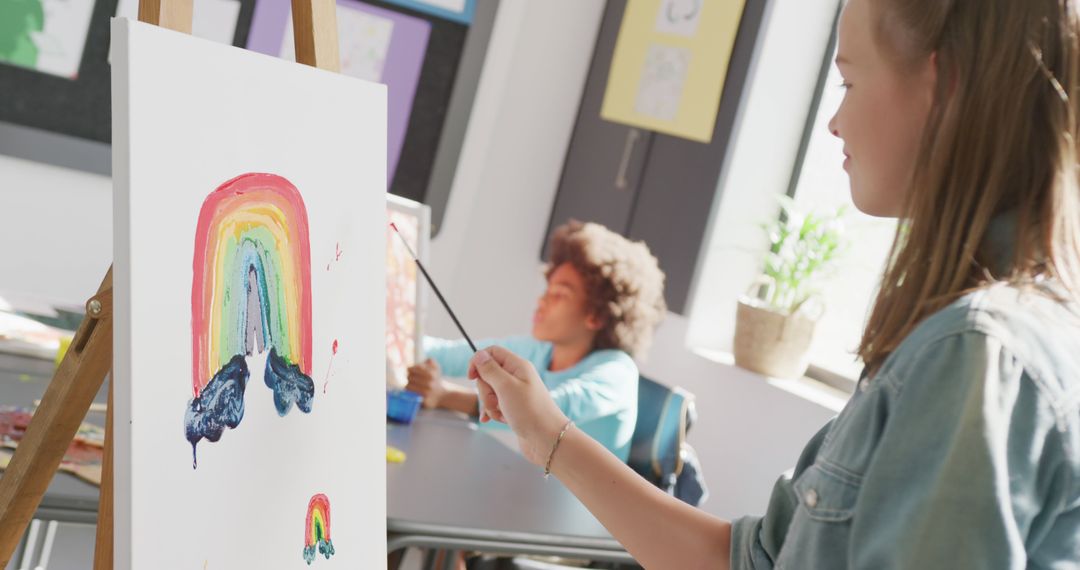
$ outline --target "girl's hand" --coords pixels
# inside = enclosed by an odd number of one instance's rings
[[[477,352],[471,361],[468,373],[469,378],[477,381],[480,399],[484,410],[481,421],[492,419],[508,424],[517,435],[522,452],[528,461],[539,466],[545,466],[553,444],[568,420],[551,398],[549,393],[532,364],[503,348],[495,346]]]

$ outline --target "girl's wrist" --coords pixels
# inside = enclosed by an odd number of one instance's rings
[[[574,421],[567,421],[555,439],[547,458],[544,468],[544,477],[547,478],[551,475],[552,463],[559,448],[567,434],[574,426]]]
[[[539,426],[532,439],[531,446],[535,451],[534,456],[536,459],[535,463],[540,467],[545,468],[553,447],[569,421],[565,414],[559,413],[557,415],[553,414],[542,422]]]

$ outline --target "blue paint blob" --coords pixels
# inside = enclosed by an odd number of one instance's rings
[[[316,545],[305,546],[303,553],[304,560],[310,565],[314,562],[317,553],[323,555],[328,561],[335,553],[335,549],[330,539],[319,539]]]
[[[303,413],[311,413],[314,392],[314,383],[312,379],[303,373],[297,365],[292,364],[279,356],[272,346],[267,362],[264,378],[265,384],[273,390],[275,406],[279,415],[283,417],[288,413],[294,403]]]
[[[197,467],[196,446],[199,441],[204,438],[211,442],[218,441],[226,428],[236,428],[244,417],[244,394],[250,374],[243,355],[236,355],[214,376],[197,397],[190,401],[185,414],[186,437],[193,447],[193,469]]]

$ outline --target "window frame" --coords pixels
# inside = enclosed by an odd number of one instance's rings
[[[838,25],[844,2],[840,2],[837,7],[825,54],[822,59],[817,82],[814,93],[804,126],[802,138],[792,171],[786,194],[790,198],[794,199],[802,176],[818,116],[824,97],[824,92],[828,85],[828,80],[837,48],[838,40]],[[859,380],[814,364],[812,361],[804,375],[809,378],[848,393],[853,393]]]
[[[739,282],[752,280],[747,257],[735,258],[749,251],[748,240],[737,235],[747,228],[730,228],[723,222],[748,201],[745,197],[753,193],[762,194],[761,190],[746,188],[746,174],[732,171],[751,169],[759,165],[743,165],[734,149],[741,141],[739,130],[760,129],[746,103],[764,66],[762,52],[769,51],[770,32],[764,31],[755,55],[751,76],[744,89],[743,101],[718,185],[719,203],[715,204],[705,236],[706,243],[699,257],[686,317],[689,321],[685,343],[691,350],[714,354],[730,354],[732,348],[728,342],[734,329],[735,307],[738,296],[730,296],[736,290],[730,285],[718,295],[708,292],[709,286],[722,282]],[[818,116],[821,110],[838,41],[838,25],[843,6],[843,0],[836,0],[820,8],[831,12],[827,17],[830,24],[821,58],[818,62],[798,141],[785,181],[769,185],[765,190],[769,200],[782,195],[794,198],[805,167]],[[859,379],[812,363],[804,376],[848,394],[854,391]],[[759,272],[767,246],[753,249],[753,273]],[[753,198],[749,213],[739,213],[744,216],[755,216],[763,211],[762,198]],[[774,12],[782,10],[781,1],[769,7]],[[767,15],[764,24],[769,26],[776,13]],[[809,42],[803,41],[803,49],[813,49]],[[719,308],[709,306],[718,303],[725,305]],[[777,206],[776,215],[782,215]],[[755,241],[763,245],[764,239]],[[769,84],[767,77],[762,83]]]

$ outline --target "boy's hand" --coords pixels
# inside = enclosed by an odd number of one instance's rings
[[[432,409],[439,407],[441,401],[447,390],[441,375],[441,371],[437,363],[429,358],[423,363],[410,367],[407,372],[408,382],[405,389],[423,396],[423,408]]]

